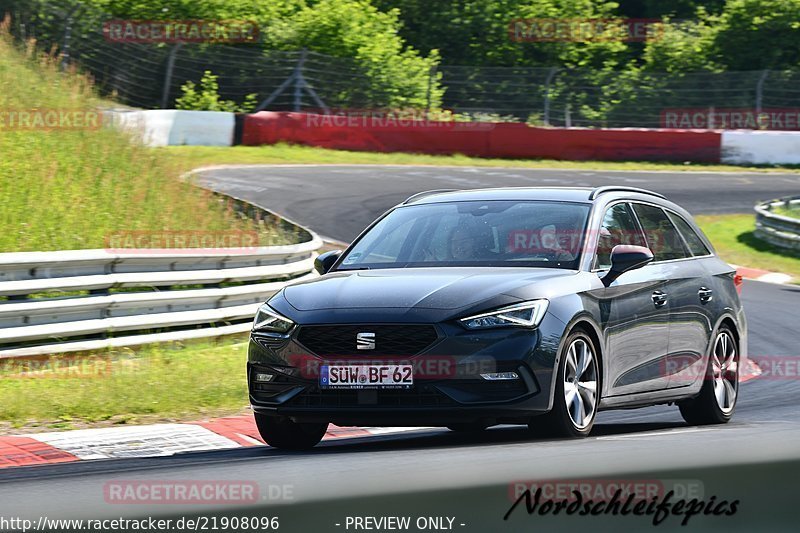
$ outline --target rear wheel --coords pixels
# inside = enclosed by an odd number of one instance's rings
[[[277,448],[291,450],[306,450],[312,448],[322,440],[328,427],[328,423],[300,423],[294,422],[287,418],[255,413],[255,421],[259,432],[264,441],[269,445]]]
[[[600,380],[599,363],[596,349],[590,337],[583,330],[576,330],[569,335],[559,362],[552,410],[544,415],[532,419],[528,426],[534,433],[565,437],[587,437],[593,426],[599,402]]]
[[[704,381],[699,395],[692,399],[683,401],[678,404],[681,413],[685,421],[692,425],[718,424],[727,423],[733,415],[738,395],[739,371],[739,356],[736,341],[732,331],[727,325],[722,325],[717,333],[709,359]]]

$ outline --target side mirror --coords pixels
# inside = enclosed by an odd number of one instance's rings
[[[330,271],[330,270],[342,254],[342,250],[332,250],[319,255],[314,262],[314,269],[321,275]]]
[[[611,266],[608,272],[602,279],[603,284],[607,287],[621,275],[626,272],[643,267],[654,260],[653,253],[646,247],[631,245],[617,245],[612,249],[611,256]]]

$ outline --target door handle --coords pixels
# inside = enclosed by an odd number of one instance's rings
[[[652,294],[652,298],[653,302],[656,307],[663,307],[667,303],[668,299],[667,294],[662,291],[654,291]]]
[[[698,291],[698,295],[701,302],[705,303],[710,302],[713,298],[713,291],[705,287],[701,287]]]

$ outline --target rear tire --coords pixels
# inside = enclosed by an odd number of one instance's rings
[[[254,413],[256,425],[262,438],[267,444],[276,448],[290,450],[307,450],[312,448],[322,440],[328,427],[328,423],[298,423],[285,418],[258,413]]]
[[[600,369],[598,352],[591,338],[581,329],[576,329],[569,336],[564,344],[564,348],[560,356],[554,393],[553,408],[546,414],[533,418],[529,423],[529,429],[534,435],[576,438],[587,437],[590,433],[595,420],[600,399]]]
[[[734,413],[738,394],[739,364],[739,351],[735,336],[729,326],[723,324],[718,331],[712,347],[702,387],[698,396],[678,403],[681,415],[688,424],[695,425],[724,424],[728,422]]]

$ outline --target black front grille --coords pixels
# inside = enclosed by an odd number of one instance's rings
[[[330,408],[343,407],[427,407],[453,406],[457,403],[431,385],[416,385],[410,389],[362,390],[324,390],[314,386],[299,394],[287,402],[287,405],[298,407],[326,407]]]
[[[364,355],[385,356],[413,356],[423,351],[436,341],[438,337],[436,330],[432,325],[326,325],[322,326],[302,326],[299,331],[297,340],[312,352],[320,356]],[[375,346],[373,350],[357,350],[357,337],[358,333],[374,333]]]

